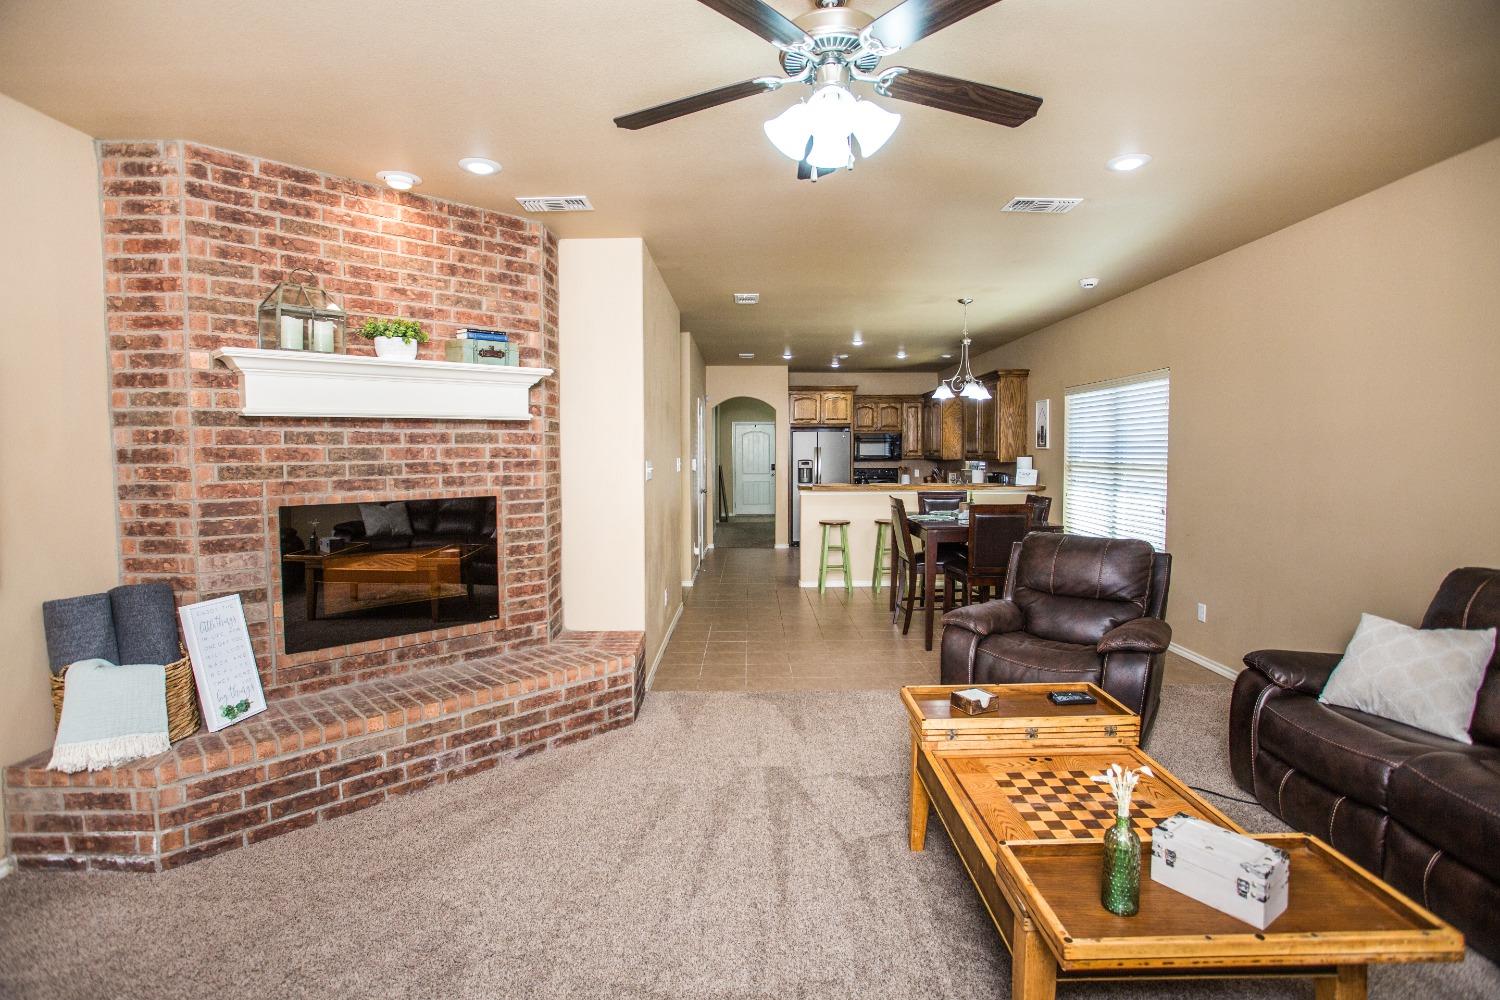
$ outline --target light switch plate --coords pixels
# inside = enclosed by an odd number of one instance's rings
[[[645,477],[647,481],[652,481],[654,474],[654,470],[651,462],[647,460],[645,470]]]

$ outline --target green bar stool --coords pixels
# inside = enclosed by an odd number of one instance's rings
[[[874,594],[879,595],[883,582],[883,578],[892,572],[887,558],[888,552],[887,541],[890,537],[891,521],[887,518],[874,520],[877,528],[874,562],[874,567],[872,573],[872,589]]]
[[[818,586],[820,596],[825,592],[828,570],[838,570],[842,575],[846,592],[852,599],[853,591],[853,582],[848,563],[848,520],[821,520],[819,523],[822,529],[822,542]],[[840,544],[836,546],[830,546],[830,528],[839,528]],[[836,550],[840,555],[840,562],[836,564],[829,564],[829,553]]]

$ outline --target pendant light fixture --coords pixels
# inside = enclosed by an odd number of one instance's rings
[[[970,360],[971,339],[967,329],[967,308],[973,302],[972,298],[967,297],[957,300],[963,308],[964,316],[959,368],[952,377],[940,381],[931,398],[941,401],[961,397],[979,401],[990,399],[992,394],[973,376]]]

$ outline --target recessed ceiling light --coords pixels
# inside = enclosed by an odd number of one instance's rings
[[[480,157],[466,157],[459,160],[459,166],[470,173],[480,176],[488,176],[500,172],[502,168],[501,164],[491,159]]]
[[[738,355],[739,358],[744,359],[752,359],[755,357],[754,353],[740,352]]]
[[[1134,171],[1148,164],[1153,159],[1150,155],[1142,153],[1123,154],[1112,158],[1106,163],[1109,169],[1119,172],[1129,172]]]
[[[897,359],[904,360],[909,356],[904,348],[899,348],[896,354]]]
[[[733,298],[735,303],[741,305],[748,305],[757,304],[760,298],[759,293],[751,292],[733,293]]]
[[[950,353],[945,353],[941,355],[941,358],[946,359],[950,359],[954,356]]]
[[[831,367],[836,368],[840,367],[840,360],[836,355],[831,362]]]
[[[794,357],[789,347],[786,348],[781,356],[783,360],[790,360]]]
[[[860,331],[855,331],[853,334],[851,344],[856,347],[863,346],[864,342]]]
[[[388,187],[400,191],[406,191],[421,183],[421,178],[409,172],[396,170],[385,170],[377,173],[377,178],[386,183]]]
[[[1099,279],[1096,277],[1086,277],[1079,280],[1080,288],[1087,290],[1095,288],[1099,283]]]

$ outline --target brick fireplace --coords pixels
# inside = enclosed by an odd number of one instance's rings
[[[168,580],[182,603],[237,593],[243,602],[268,700],[267,710],[213,735],[201,730],[164,754],[111,769],[69,775],[47,770],[45,753],[4,769],[7,847],[23,868],[160,871],[333,819],[422,788],[488,771],[506,759],[575,742],[631,723],[639,707],[644,669],[642,633],[578,633],[562,631],[558,388],[555,375],[531,388],[529,421],[243,417],[240,375],[212,357],[219,348],[255,348],[258,302],[293,268],[308,268],[344,303],[354,325],[373,314],[417,318],[433,338],[421,355],[437,361],[461,325],[510,330],[524,366],[558,367],[557,246],[550,233],[529,220],[184,142],[102,142],[99,147],[121,569],[125,582]],[[287,655],[281,630],[279,509],[304,504],[494,496],[496,504],[498,618]],[[356,338],[349,351],[370,353]]]
[[[306,268],[343,301],[354,325],[370,315],[417,318],[432,337],[420,356],[442,360],[445,342],[464,324],[511,330],[525,365],[557,367],[556,239],[533,221],[186,142],[102,142],[100,156],[123,579],[128,582],[168,579],[185,602],[238,592],[243,600],[268,694],[298,693],[547,642],[561,628],[558,401],[555,376],[533,389],[531,422],[242,418],[238,375],[211,359],[216,347],[257,347],[255,315],[260,299],[293,268]],[[463,496],[492,491],[497,496],[501,607],[498,621],[289,656],[280,641],[276,508],[284,505]],[[368,345],[351,335],[350,352],[371,353]]]

